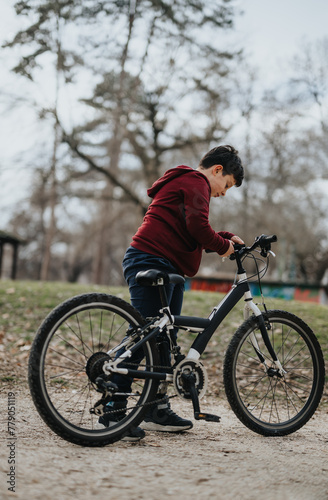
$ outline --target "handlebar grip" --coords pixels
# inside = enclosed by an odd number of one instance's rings
[[[277,237],[276,235],[264,236],[264,234],[261,238],[261,240],[267,243],[272,243],[277,241]]]
[[[269,243],[273,243],[278,240],[277,235],[275,234],[270,235],[272,236],[268,236],[265,238],[268,243],[271,242]]]

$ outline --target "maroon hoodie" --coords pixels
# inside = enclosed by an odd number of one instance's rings
[[[227,232],[215,232],[211,227],[208,220],[211,189],[208,180],[202,173],[187,166],[181,165],[166,172],[163,177],[157,180],[147,192],[153,200],[145,216],[142,224],[133,238],[131,245],[139,250],[168,259],[176,268],[181,273],[191,277],[195,275],[199,268],[203,249],[208,249],[223,255],[228,249],[230,244],[227,240],[232,238],[234,234]]]

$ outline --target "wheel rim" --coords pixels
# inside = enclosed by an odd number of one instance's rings
[[[251,329],[245,336],[239,347],[234,366],[234,382],[238,399],[244,410],[253,421],[268,428],[276,428],[296,425],[306,412],[313,399],[318,378],[317,362],[315,352],[311,342],[300,327],[294,323],[280,318],[270,318],[271,329],[268,333],[278,358],[286,372],[282,377],[274,370],[269,371],[269,376],[265,371],[264,366],[260,362],[255,352],[250,334],[254,332],[261,351],[264,355],[268,367],[271,368],[273,364],[263,341],[260,331]]]
[[[117,345],[124,337],[131,326],[137,324],[133,317],[115,306],[97,302],[93,304],[81,305],[71,310],[56,323],[51,330],[42,351],[39,370],[41,390],[49,410],[57,423],[70,430],[85,435],[96,435],[108,434],[108,428],[102,429],[97,429],[99,416],[90,413],[90,410],[101,397],[101,393],[96,391],[96,386],[90,381],[86,371],[88,361],[96,352],[105,352]],[[128,419],[135,418],[142,408],[142,404],[147,397],[151,387],[150,380],[134,379],[130,393],[124,393],[127,399],[126,417],[111,426],[111,432],[118,432],[125,426]],[[152,353],[147,342],[143,348],[145,356],[139,369],[152,369],[153,364]]]

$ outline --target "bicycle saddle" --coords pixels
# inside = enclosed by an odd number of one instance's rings
[[[180,275],[171,273],[167,273],[159,270],[154,269],[150,269],[145,271],[139,271],[136,276],[135,279],[137,283],[143,286],[158,286],[165,285],[170,283],[177,284],[181,284],[185,282],[185,279]]]

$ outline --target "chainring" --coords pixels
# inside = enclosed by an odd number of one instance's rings
[[[185,389],[182,377],[181,378],[182,373],[194,373],[195,377],[196,377],[195,386],[198,394],[198,398],[201,399],[205,395],[207,388],[208,383],[208,379],[207,372],[204,366],[200,361],[184,359],[178,364],[174,370],[173,375],[173,384],[177,395],[182,399],[191,399],[190,393]]]

